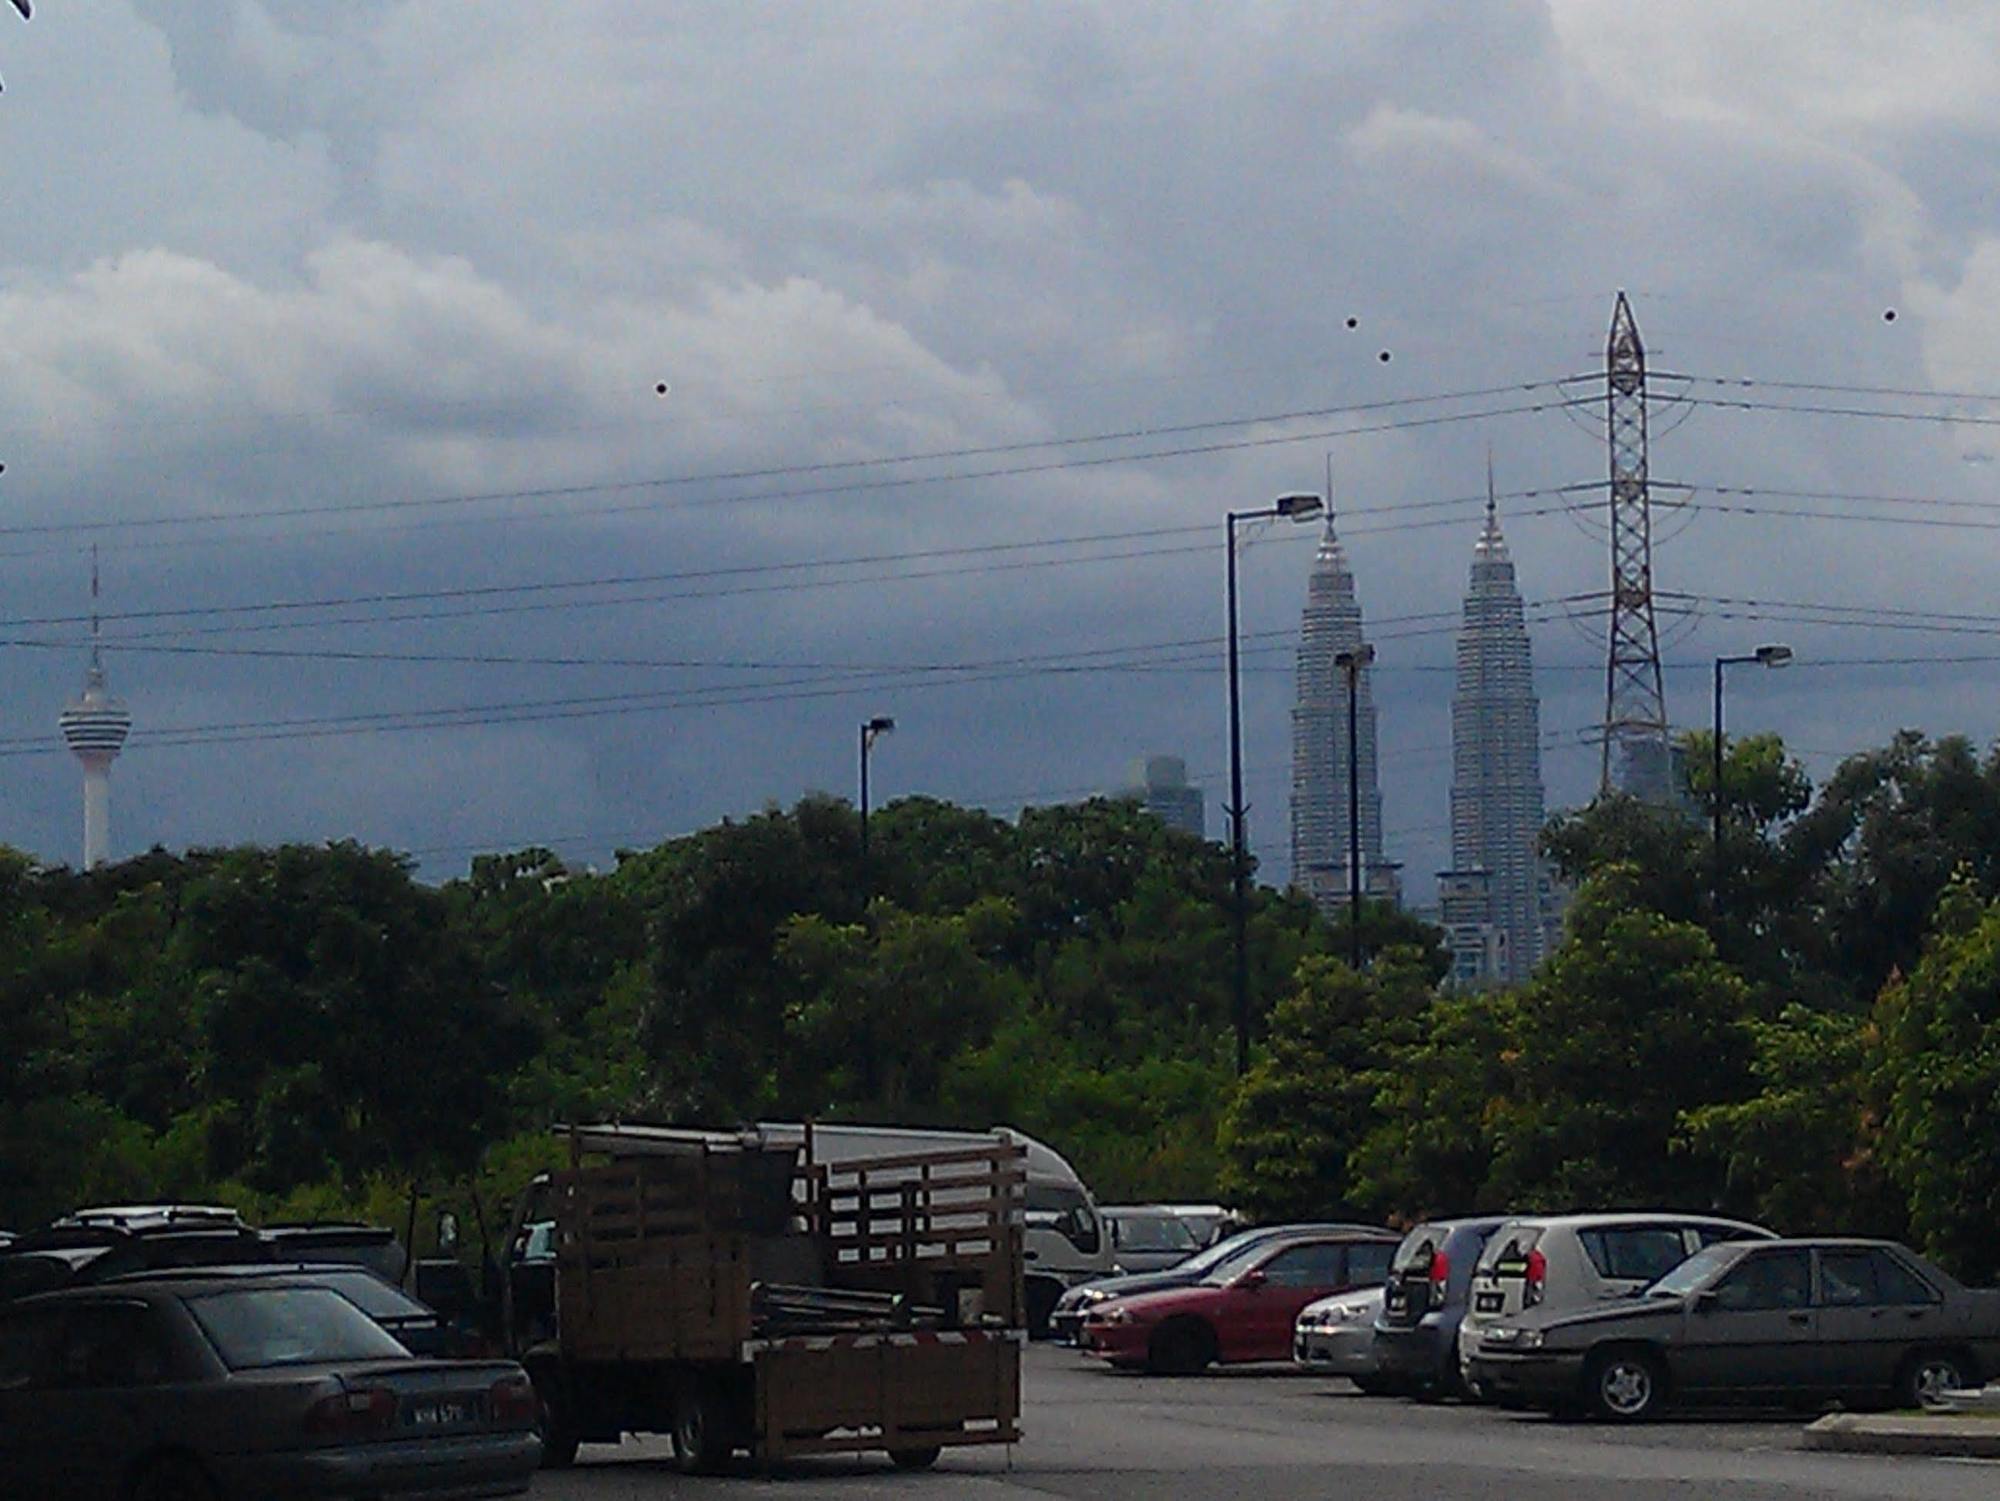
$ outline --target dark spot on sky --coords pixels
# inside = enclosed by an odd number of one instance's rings
[[[1358,318],[1350,315],[1346,320],[1346,327],[1350,330],[1358,328]]]
[[[668,394],[670,387],[666,382],[661,382],[656,385],[656,394],[660,396],[664,396]]]
[[[1392,357],[1390,351],[1384,350],[1377,355],[1380,362],[1386,363],[1390,361]]]
[[[1884,311],[1883,318],[1885,322],[1894,322],[1897,317],[1897,313],[1895,309],[1891,308]]]

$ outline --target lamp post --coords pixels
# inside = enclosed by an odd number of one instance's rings
[[[860,728],[860,781],[859,785],[860,855],[865,865],[868,855],[868,828],[870,803],[869,784],[870,754],[874,743],[880,736],[895,730],[894,718],[878,716],[863,722]]]
[[[1235,528],[1239,522],[1281,518],[1303,523],[1320,514],[1326,503],[1320,495],[1305,493],[1281,495],[1271,506],[1251,511],[1226,513],[1227,678],[1230,749],[1230,804],[1227,810],[1231,829],[1234,970],[1233,997],[1237,1073],[1246,1073],[1249,1065],[1249,1021],[1247,927],[1247,860],[1243,803],[1236,553]]]
[[[1357,650],[1336,652],[1335,663],[1344,672],[1347,698],[1347,739],[1349,835],[1350,959],[1352,968],[1358,973],[1362,963],[1361,922],[1362,876],[1360,857],[1358,752],[1358,673],[1376,659],[1373,644],[1364,644]]]
[[[1790,645],[1766,643],[1747,654],[1719,656],[1714,661],[1712,749],[1712,909],[1718,922],[1723,912],[1724,865],[1723,847],[1724,793],[1723,689],[1725,668],[1732,665],[1755,664],[1774,669],[1782,668],[1792,661],[1794,654]]]

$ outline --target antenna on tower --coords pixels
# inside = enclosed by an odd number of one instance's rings
[[[91,650],[90,661],[92,670],[101,672],[101,649],[100,582],[98,548],[94,543],[91,549]]]
[[[1618,790],[1658,805],[1670,801],[1668,730],[1653,600],[1648,472],[1648,414],[1644,347],[1626,293],[1617,295],[1606,351],[1611,567],[1611,596],[1600,792]]]

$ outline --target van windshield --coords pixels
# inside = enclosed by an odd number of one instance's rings
[[[1054,1228],[1082,1254],[1093,1255],[1100,1249],[1102,1242],[1101,1224],[1086,1194],[1079,1188],[1057,1184],[1030,1182],[1027,1187],[1025,1205],[1028,1226]]]

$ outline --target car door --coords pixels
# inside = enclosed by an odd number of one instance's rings
[[[1907,1352],[1930,1336],[1942,1313],[1942,1295],[1890,1253],[1878,1247],[1828,1247],[1818,1250],[1821,1304],[1818,1316],[1819,1367],[1828,1388],[1857,1393],[1876,1393],[1891,1389]]]
[[[1812,1388],[1817,1371],[1816,1312],[1812,1305],[1812,1269],[1809,1251],[1799,1247],[1789,1247],[1746,1254],[1692,1301],[1684,1317],[1684,1334],[1673,1373],[1677,1385],[1685,1390],[1738,1395]]]
[[[54,1497],[42,1411],[49,1373],[61,1325],[61,1308],[12,1309],[0,1315],[0,1495],[36,1501]]]
[[[161,1416],[151,1398],[168,1377],[168,1352],[153,1311],[142,1301],[73,1302],[67,1306],[41,1407],[48,1454],[46,1462],[55,1496],[115,1496],[135,1460],[151,1446],[152,1433]]]
[[[1248,1361],[1289,1360],[1297,1315],[1310,1303],[1343,1289],[1346,1250],[1340,1242],[1311,1242],[1287,1246],[1275,1252],[1260,1265],[1261,1281],[1246,1289],[1237,1306],[1234,1356],[1227,1353],[1232,1337],[1225,1331],[1222,1338],[1227,1358]]]

